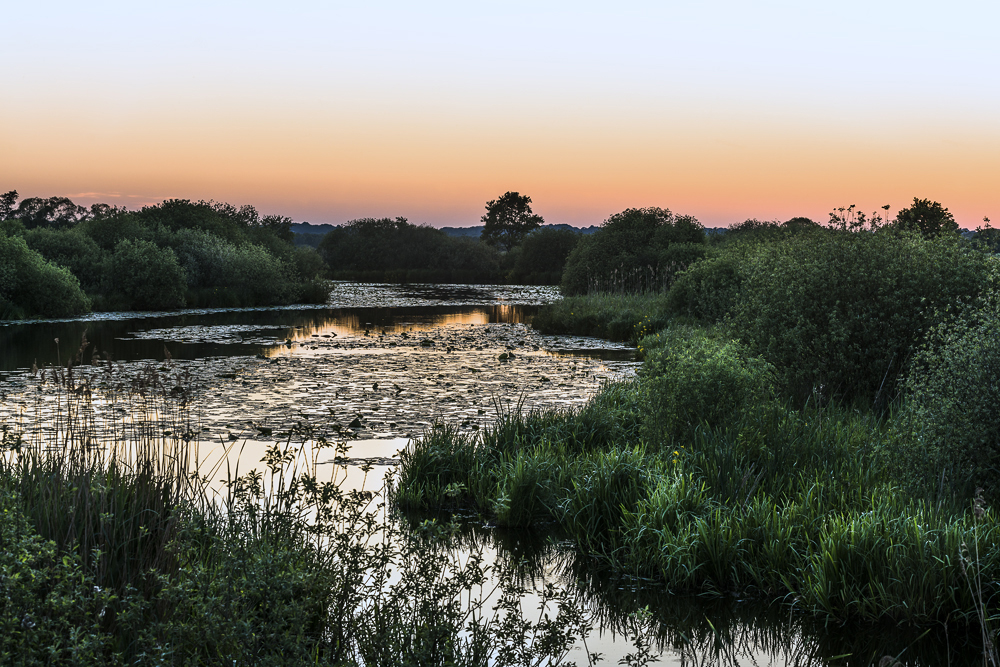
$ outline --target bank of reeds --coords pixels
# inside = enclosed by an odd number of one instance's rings
[[[1000,565],[1000,532],[995,511],[980,504],[978,512],[960,502],[931,505],[898,489],[886,473],[886,419],[831,407],[795,411],[773,403],[741,414],[735,422],[697,427],[689,436],[668,442],[643,440],[640,384],[610,385],[592,404],[575,412],[502,414],[495,425],[472,437],[440,426],[410,445],[400,464],[398,502],[407,507],[431,508],[464,503],[504,526],[554,529],[570,537],[580,552],[614,571],[657,583],[674,593],[760,598],[785,603],[834,623],[884,621],[965,626],[988,625],[997,600]]]
[[[498,573],[500,613],[486,613],[488,567],[480,552],[461,554],[448,547],[454,528],[431,520],[412,530],[397,523],[384,505],[384,489],[346,489],[342,467],[321,465],[321,455],[345,453],[345,444],[328,441],[307,423],[300,423],[285,440],[273,444],[260,464],[249,463],[244,471],[198,468],[197,389],[169,363],[137,369],[102,361],[94,365],[47,368],[37,374],[35,409],[4,425],[0,462],[0,664],[141,664],[514,665],[561,659],[588,625],[583,614],[552,593],[553,622],[525,624],[518,607],[523,587]]]

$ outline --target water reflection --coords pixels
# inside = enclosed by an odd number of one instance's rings
[[[887,624],[873,626],[833,625],[797,612],[791,604],[717,597],[672,596],[655,582],[610,575],[552,535],[530,531],[487,528],[471,517],[464,525],[454,548],[467,550],[482,549],[489,551],[488,562],[520,564],[512,570],[529,589],[542,590],[548,581],[573,592],[576,604],[590,613],[595,629],[587,640],[586,650],[603,653],[603,664],[618,664],[640,635],[652,648],[662,664],[683,666],[864,667],[892,664],[898,667],[951,665],[956,667],[982,664],[982,655],[974,632],[930,630]],[[428,515],[411,513],[404,518],[414,526]],[[586,665],[582,643],[571,659]],[[882,662],[886,655],[899,660]]]
[[[188,314],[121,320],[21,323],[0,327],[0,372],[29,368],[36,363],[40,366],[63,364],[74,358],[79,363],[90,363],[95,353],[118,361],[163,360],[167,350],[174,359],[196,359],[219,356],[251,356],[264,353],[289,341],[303,343],[312,337],[390,333],[406,331],[429,331],[443,325],[456,324],[525,323],[537,310],[537,306],[496,305],[492,306],[436,306],[417,308],[343,308],[318,310],[232,311],[203,314]],[[84,334],[90,345],[78,356]]]

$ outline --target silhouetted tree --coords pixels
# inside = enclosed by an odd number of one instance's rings
[[[924,236],[928,238],[948,232],[954,232],[958,230],[958,225],[951,213],[938,202],[932,202],[928,199],[922,199],[914,198],[912,206],[899,211],[894,222],[897,227],[910,230],[918,231]]]
[[[30,198],[22,200],[20,204],[10,217],[20,218],[26,229],[38,227],[63,228],[72,226],[91,217],[90,212],[84,207],[77,205],[65,197],[53,197],[49,198]]]
[[[0,195],[0,220],[5,220],[11,217],[15,209],[15,205],[19,197],[17,190],[12,190]]]
[[[533,213],[530,206],[531,198],[509,190],[499,198],[488,202],[486,206],[487,213],[480,220],[485,224],[480,239],[490,245],[500,247],[508,251],[521,243],[527,233],[541,226],[544,221],[542,217]]]

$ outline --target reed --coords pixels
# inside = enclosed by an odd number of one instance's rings
[[[461,553],[449,547],[457,527],[429,520],[412,529],[400,524],[386,506],[386,489],[345,489],[343,467],[322,468],[320,457],[330,448],[343,457],[346,444],[325,439],[310,423],[300,422],[250,471],[227,470],[221,489],[208,484],[220,471],[200,468],[196,411],[199,392],[172,363],[135,369],[104,360],[96,365],[47,368],[37,373],[35,409],[2,426],[0,471],[0,662],[7,664],[177,664],[472,665],[541,664],[562,659],[589,625],[585,616],[558,590],[545,593],[555,616],[535,622],[524,618],[519,606],[526,587],[505,573],[509,563],[487,564],[480,549]],[[500,601],[499,616],[488,613],[484,603],[495,590]],[[493,568],[498,570],[498,583],[487,586]]]
[[[995,513],[984,509],[977,518],[962,502],[932,505],[908,495],[891,482],[885,444],[891,418],[831,407],[792,410],[776,402],[767,409],[746,411],[727,424],[702,424],[686,439],[663,443],[643,442],[635,409],[642,391],[631,384],[609,386],[586,408],[569,412],[509,414],[477,438],[456,437],[440,427],[412,445],[414,452],[430,446],[476,464],[463,468],[462,493],[451,506],[466,505],[504,526],[538,528],[553,525],[572,540],[579,552],[616,572],[662,585],[672,592],[761,598],[785,602],[812,615],[838,622],[899,622],[967,626],[986,621],[997,604],[1000,544]],[[440,487],[458,480],[427,464],[418,471],[409,458],[400,463],[400,497],[413,497],[409,488]],[[583,430],[597,407],[607,423],[632,421],[632,428]],[[608,400],[613,395],[632,394],[633,402]],[[962,571],[975,572],[975,585],[970,587]],[[435,507],[433,500],[424,495],[421,507]]]

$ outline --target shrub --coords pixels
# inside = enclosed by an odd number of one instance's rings
[[[82,314],[90,310],[90,301],[82,291],[78,280],[66,269],[47,261],[38,253],[30,249],[23,238],[16,236],[10,237],[0,234],[0,317],[21,316],[68,317]]]
[[[293,277],[295,270],[260,246],[247,243],[236,245],[207,232],[185,229],[176,234],[176,252],[187,277],[187,283],[198,306],[252,306],[291,302],[298,297],[302,287]]]
[[[953,236],[925,237],[884,227],[875,232],[822,229],[756,245],[746,254],[736,272],[744,274],[733,314],[733,329],[754,354],[760,354],[776,367],[782,389],[801,402],[817,392],[825,399],[877,401],[883,406],[891,396],[921,332],[934,323],[936,309],[977,295],[982,290],[987,258]]]
[[[752,356],[746,348],[737,341],[712,337],[697,329],[676,326],[640,341],[640,348],[647,356],[641,374],[647,420],[643,431],[651,441],[669,443],[687,438],[698,425],[719,426],[770,398],[772,392],[773,368],[761,358]]]
[[[294,251],[294,260],[296,272],[301,279],[306,280],[312,280],[317,278],[323,273],[324,265],[322,258],[314,248],[306,246],[297,246]]]
[[[996,380],[1000,375],[1000,299],[996,291],[1000,286],[1000,272],[994,262],[984,297],[957,316],[933,327],[916,354],[906,381],[906,404],[900,420],[903,455],[899,461],[905,462],[904,477],[917,482],[924,491],[935,492],[946,491],[969,497],[976,486],[983,486],[994,499],[1000,495],[1000,386]]]
[[[498,282],[502,277],[498,251],[474,239],[449,237],[442,231],[429,227],[410,224],[405,218],[379,219],[366,218],[352,221],[328,233],[319,244],[318,251],[328,267],[329,277],[337,279],[403,282],[424,281],[447,282]]]
[[[676,257],[662,254],[674,244],[705,244],[705,231],[697,220],[689,216],[676,216],[667,209],[647,208],[643,209],[629,209],[609,217],[595,234],[581,238],[567,258],[561,286],[562,291],[566,296],[584,294],[594,291],[637,292],[665,289],[677,268],[677,258],[694,256],[690,248],[678,252]]]
[[[95,241],[77,228],[60,230],[43,227],[37,227],[27,231],[24,235],[25,240],[30,248],[40,253],[45,259],[69,269],[78,279],[87,291],[96,291],[100,284],[104,254]]]
[[[721,322],[730,313],[737,302],[740,288],[743,280],[741,257],[730,251],[724,251],[695,262],[678,274],[667,295],[666,305],[669,313],[688,317],[707,323]]]
[[[646,333],[665,327],[670,319],[666,314],[663,295],[650,293],[644,294],[618,295],[592,293],[587,295],[568,297],[542,307],[532,319],[532,326],[543,333],[550,334],[556,333],[604,337],[613,340],[635,342]]]
[[[67,664],[105,664],[113,637],[102,628],[105,610],[112,601],[112,594],[97,587],[92,577],[81,568],[78,555],[57,552],[55,544],[40,537],[22,513],[16,498],[5,492],[0,492],[0,618],[0,663],[28,665]]]
[[[524,240],[520,248],[513,251],[517,253],[512,269],[508,275],[508,282],[532,284],[558,284],[569,255],[580,239],[580,234],[569,229],[543,228],[530,233]]]
[[[151,240],[152,236],[151,228],[137,215],[132,213],[123,212],[112,215],[94,218],[80,223],[76,228],[91,238],[101,248],[108,251],[113,251],[118,244],[125,239],[134,240],[138,239]]]
[[[915,197],[912,206],[899,210],[893,224],[899,228],[918,232],[927,238],[948,233],[958,233],[959,227],[952,214],[938,202],[932,202],[928,199],[919,199]]]
[[[185,303],[185,272],[178,262],[175,253],[169,248],[160,248],[150,241],[125,239],[119,242],[109,260],[106,275],[111,291],[123,297],[129,309],[169,309],[182,307]]]

